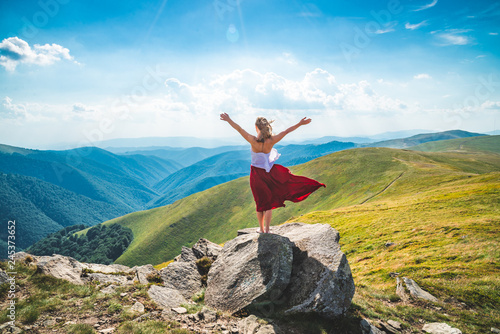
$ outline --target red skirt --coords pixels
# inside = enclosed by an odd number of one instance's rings
[[[261,212],[281,207],[285,207],[284,201],[287,200],[294,202],[299,202],[305,199],[312,193],[322,186],[326,188],[326,185],[315,180],[302,176],[298,176],[291,173],[288,168],[275,163],[268,174],[264,169],[252,166],[251,165],[250,181],[250,185],[256,205],[256,211]]]

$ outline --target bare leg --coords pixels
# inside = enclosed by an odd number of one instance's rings
[[[262,212],[257,212],[257,217],[259,224],[260,228],[260,232],[263,233],[264,231],[264,211]]]
[[[268,211],[264,211],[263,213],[265,224],[265,233],[269,233],[270,228],[270,224],[272,215],[272,210],[266,210]]]

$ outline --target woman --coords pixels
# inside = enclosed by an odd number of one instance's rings
[[[269,233],[270,225],[272,214],[272,209],[285,206],[284,201],[287,200],[294,202],[298,202],[306,199],[309,195],[320,187],[325,185],[314,180],[306,177],[294,175],[285,167],[274,163],[281,156],[273,146],[285,137],[284,136],[302,126],[310,123],[312,119],[304,117],[295,125],[276,135],[272,135],[272,128],[269,122],[263,117],[258,117],[255,124],[257,136],[252,135],[247,132],[232,120],[227,113],[221,113],[220,119],[227,122],[237,131],[250,143],[252,160],[251,165],[250,184],[256,205],[257,217],[260,228],[259,233]]]

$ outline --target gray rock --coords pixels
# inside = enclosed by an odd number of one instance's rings
[[[386,247],[394,246],[396,244],[393,242],[386,242],[385,244],[385,248]]]
[[[198,292],[202,287],[201,276],[194,261],[187,262],[181,261],[170,263],[167,267],[160,270],[160,274],[166,287],[177,289],[182,296],[187,299],[190,299],[194,293]]]
[[[93,271],[105,274],[116,273],[127,273],[131,271],[131,268],[127,266],[119,264],[112,264],[108,265],[92,263],[82,263],[82,267],[83,266]]]
[[[274,233],[289,238],[293,245],[293,268],[289,286],[284,293],[287,298],[286,302],[285,313],[301,313],[314,312],[327,317],[334,317],[345,313],[350,306],[355,290],[353,278],[347,258],[341,250],[338,242],[340,237],[338,232],[329,225],[325,224],[317,224],[289,223],[274,227]]]
[[[390,320],[386,323],[380,320],[378,324],[382,327],[383,331],[384,331],[391,334],[398,334],[400,330],[401,330],[400,323]],[[399,329],[396,328],[392,326],[389,322],[399,324]]]
[[[5,283],[9,282],[10,278],[10,277],[6,272],[1,269],[0,270],[0,285]]]
[[[163,287],[156,285],[151,285],[148,292],[149,297],[160,306],[169,309],[178,307],[182,304],[187,304],[188,302],[179,292],[178,290],[171,288],[167,287]]]
[[[131,276],[116,275],[112,274],[93,273],[89,273],[85,279],[85,281],[98,281],[101,283],[111,283],[117,285],[129,285],[133,284],[133,280],[128,278]]]
[[[403,285],[403,280],[402,280],[398,277],[396,277],[396,293],[404,303],[408,302],[409,301],[409,297],[405,290],[405,289]]]
[[[387,323],[394,328],[399,331],[402,330],[401,323],[397,321],[392,320],[388,320]]]
[[[216,314],[216,312],[206,307],[203,307],[201,311],[199,311],[198,316],[198,318],[207,322],[215,322],[217,317]]]
[[[27,257],[32,257],[35,261],[38,257],[37,256],[24,252],[16,252],[15,254],[14,252],[13,260],[16,261],[22,261],[26,260]]]
[[[159,271],[152,266],[151,264],[147,264],[147,265],[133,267],[132,269],[136,272],[136,277],[137,281],[141,284],[147,284],[149,283],[148,278],[147,280],[148,275],[152,275],[159,274]]]
[[[205,302],[208,306],[231,312],[235,312],[250,305],[259,308],[264,305],[277,301],[289,283],[292,269],[292,243],[286,238],[272,234],[246,234],[237,237],[227,242],[216,260],[212,265],[208,275],[207,287],[205,294]]]
[[[459,334],[463,333],[459,330],[460,329],[454,328],[445,323],[431,323],[429,324],[425,324],[422,328],[424,332],[434,334]]]
[[[385,332],[380,330],[376,327],[370,323],[370,321],[366,319],[362,319],[360,323],[361,330],[363,334],[385,334]]]
[[[143,304],[139,302],[136,302],[131,308],[130,310],[134,312],[143,313],[145,310],[145,308]]]
[[[187,309],[183,307],[175,307],[177,308],[172,308],[172,311],[176,312],[178,314],[183,314],[187,313]]]
[[[195,255],[198,259],[206,256],[214,261],[216,260],[222,248],[221,246],[201,237],[195,245],[193,245],[192,249]]]
[[[414,280],[404,277],[403,279],[407,288],[410,293],[410,295],[416,298],[427,300],[434,302],[438,302],[438,299],[426,291],[420,288],[416,282]]]
[[[491,330],[492,333],[496,333],[500,334],[500,329],[499,329],[492,327]]]
[[[116,286],[114,285],[110,285],[106,287],[101,289],[100,292],[101,292],[105,294],[110,294],[116,292]]]
[[[74,284],[82,285],[85,283],[80,276],[84,267],[82,264],[73,258],[60,255],[56,255],[50,256],[40,256],[37,260],[37,270],[42,273],[48,275],[58,278],[67,280]]]
[[[181,254],[174,258],[174,262],[194,262],[198,259],[195,254],[192,248],[187,248],[189,247],[182,246],[181,250]]]
[[[277,333],[272,325],[263,323],[260,323],[258,318],[254,315],[251,315],[245,318],[244,318],[238,322],[238,334],[275,334]]]

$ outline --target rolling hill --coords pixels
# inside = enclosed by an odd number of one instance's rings
[[[376,147],[399,148],[406,148],[429,142],[439,141],[459,138],[463,138],[481,136],[487,136],[483,134],[469,132],[460,130],[451,130],[449,131],[434,133],[419,134],[406,138],[386,140],[368,144],[363,144],[360,146],[367,147]]]
[[[460,138],[426,143],[411,147],[409,149],[426,152],[491,152],[500,153],[500,145],[498,145],[498,139],[500,136],[486,136],[466,138]]]
[[[127,212],[126,208],[95,200],[33,177],[13,174],[1,174],[0,175],[0,211],[5,220],[16,220],[16,246],[18,250],[24,249],[49,234],[58,231],[62,228],[84,222],[88,225],[95,225],[109,219],[123,214]],[[7,240],[7,229],[3,227],[0,233],[0,240]],[[1,250],[3,255],[7,255],[5,244]],[[2,225],[8,223],[4,221]]]
[[[326,184],[328,188],[319,190],[302,203],[291,204],[273,212],[273,224],[278,224],[306,213],[319,210],[331,210],[354,205],[362,205],[391,197],[403,198],[419,193],[439,192],[443,188],[462,182],[465,189],[470,184],[481,183],[484,177],[489,178],[490,188],[498,187],[500,164],[500,155],[493,153],[462,153],[458,152],[432,153],[382,148],[362,148],[342,151],[319,158],[302,165],[293,167],[292,171],[297,174],[312,177]],[[107,224],[119,223],[133,230],[134,240],[129,247],[115,262],[130,265],[136,265],[148,263],[160,263],[172,258],[178,254],[182,245],[187,246],[191,245],[201,237],[220,243],[234,237],[238,229],[256,225],[255,209],[248,183],[248,177],[243,177],[192,195],[167,206],[133,213],[104,223]],[[499,137],[486,137],[490,140],[482,145],[492,145],[499,142]]]
[[[57,231],[64,227],[76,224],[94,225],[109,219],[144,208],[146,204],[159,195],[150,186],[181,167],[177,163],[152,156],[143,156],[135,155],[124,157],[96,148],[84,148],[62,151],[48,151],[32,150],[4,145],[0,145],[0,215],[6,219],[16,220],[18,233],[16,245],[21,250],[49,234]],[[6,229],[0,233],[1,246],[5,249]]]

